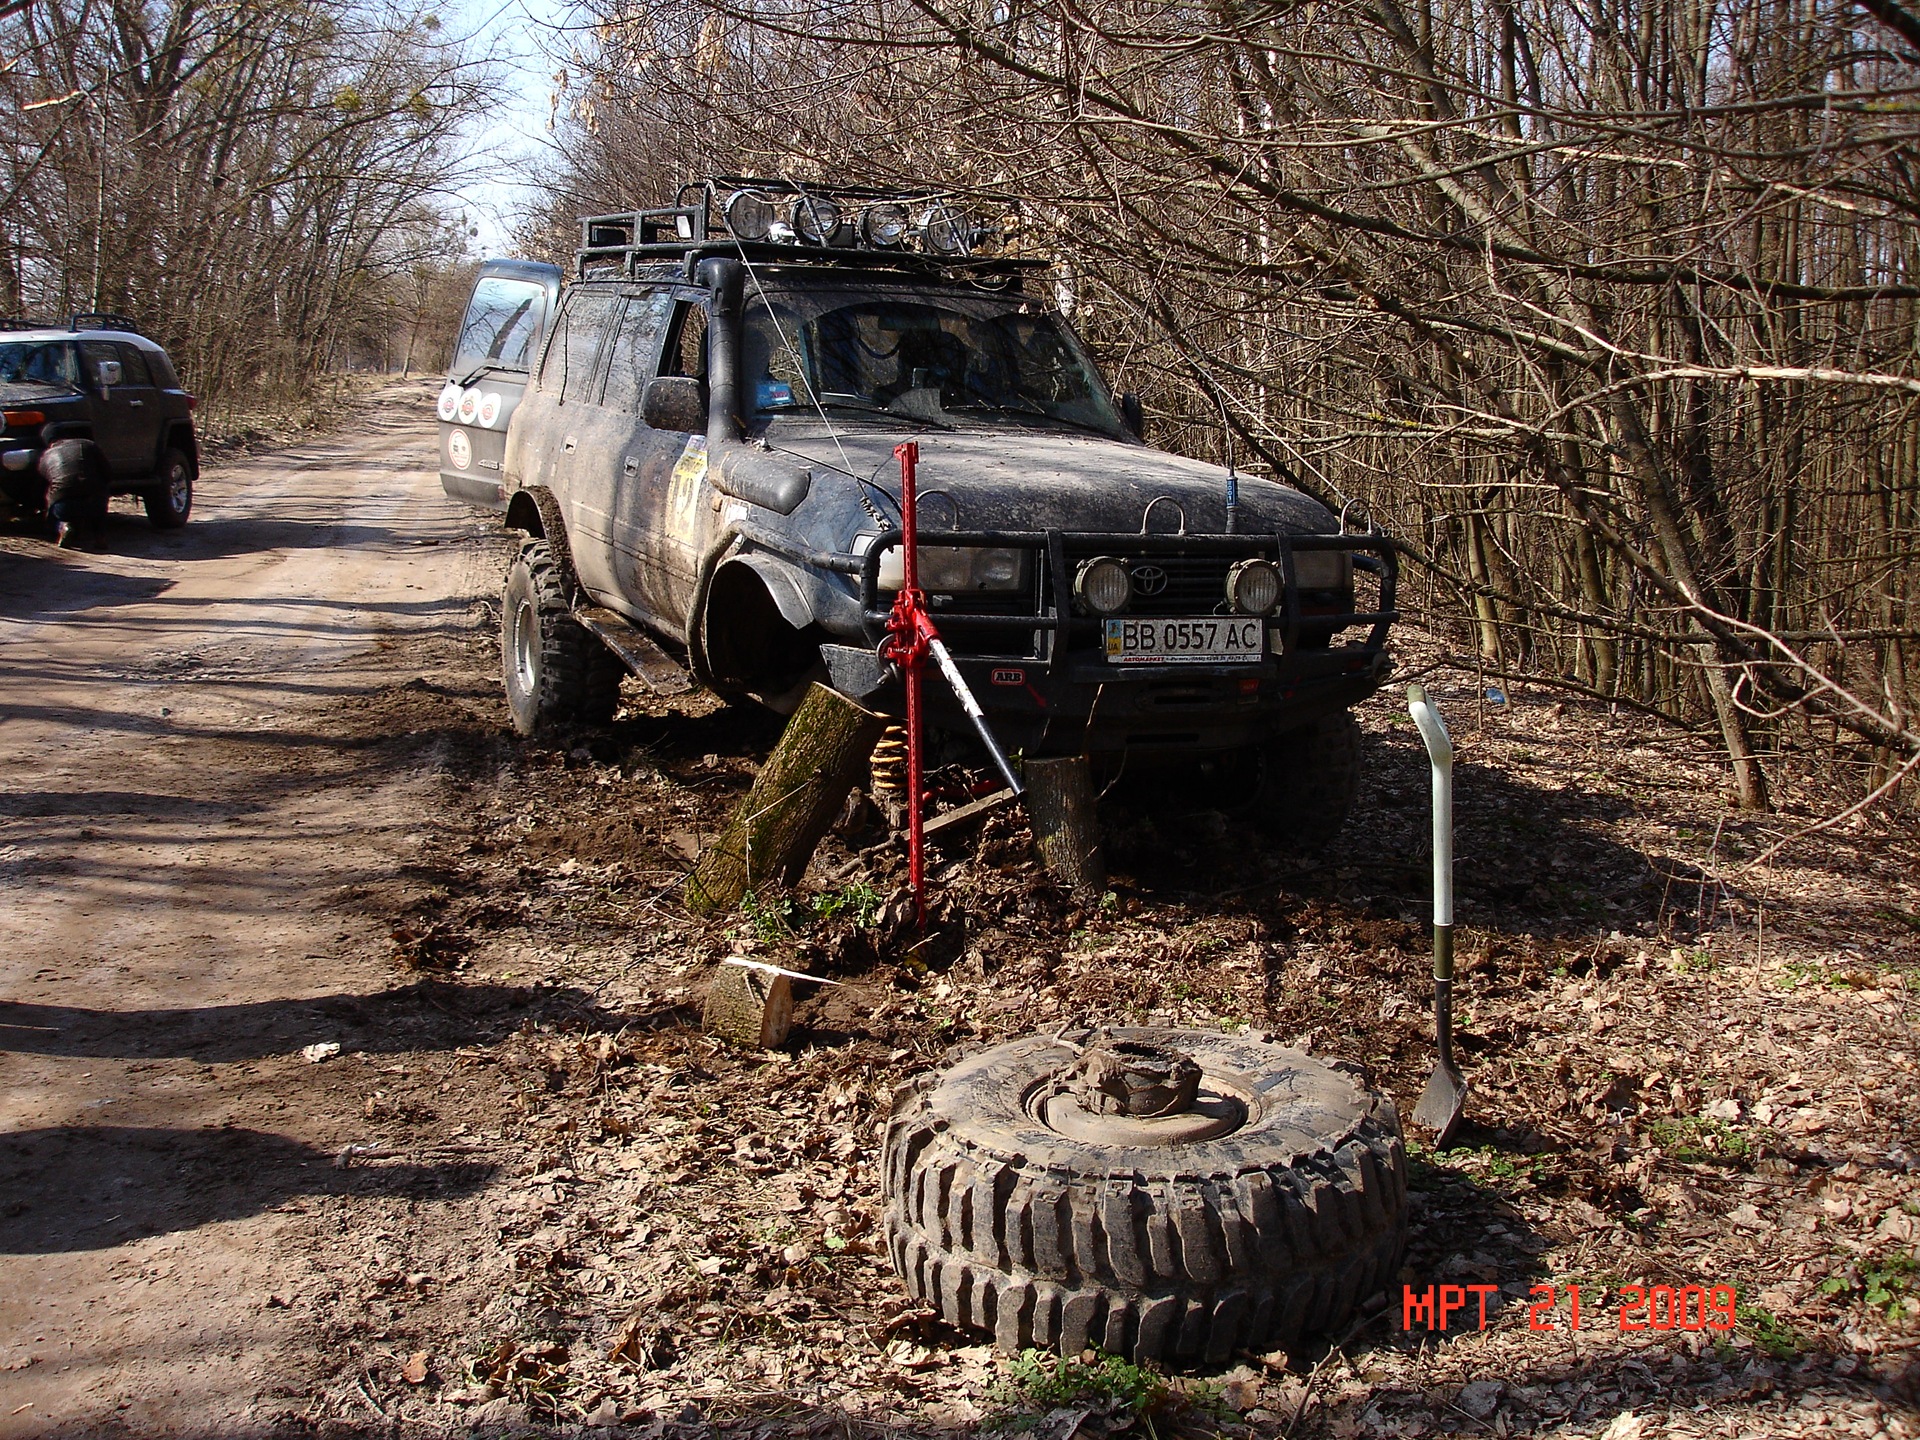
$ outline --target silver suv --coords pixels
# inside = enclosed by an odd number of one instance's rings
[[[1112,393],[1066,320],[1031,285],[1046,266],[993,245],[1002,228],[978,224],[940,197],[801,188],[778,182],[726,179],[684,188],[673,208],[583,219],[582,249],[505,444],[506,522],[528,535],[505,583],[504,679],[516,726],[528,735],[553,721],[609,719],[626,670],[665,690],[685,686],[684,672],[717,692],[787,710],[814,679],[883,711],[901,706],[899,679],[877,654],[893,592],[901,585],[897,444],[919,443],[921,576],[941,632],[1005,748],[1032,754],[1083,754],[1205,768],[1223,777],[1267,828],[1313,843],[1337,829],[1358,785],[1358,735],[1348,710],[1385,680],[1396,576],[1394,547],[1381,534],[1347,534],[1322,505],[1289,487],[1159,451],[1143,443],[1138,400]],[[964,712],[933,691],[929,718],[961,747],[973,742]]]

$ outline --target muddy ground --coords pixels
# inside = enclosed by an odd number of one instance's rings
[[[777,735],[777,722],[698,697],[661,703],[636,692],[613,726],[534,745],[507,731],[494,645],[503,537],[438,495],[426,387],[384,393],[359,431],[208,468],[192,525],[167,536],[120,510],[100,552],[72,555],[20,534],[0,538],[0,1208],[0,1436],[555,1434],[920,1434],[1011,1427],[1054,1438],[1140,1430],[1305,1435],[1914,1435],[1920,1317],[1913,986],[1920,985],[1920,849],[1911,815],[1858,821],[1751,863],[1829,805],[1816,773],[1770,818],[1735,815],[1707,739],[1532,687],[1496,698],[1431,641],[1407,635],[1401,676],[1422,675],[1458,739],[1462,1050],[1476,1096],[1456,1149],[1414,1154],[1415,1226],[1403,1284],[1498,1284],[1487,1326],[1408,1334],[1397,1290],[1340,1337],[1169,1382],[1094,1366],[1044,1378],[912,1309],[875,1244],[877,1125],[894,1084],[959,1048],[1065,1023],[1146,1020],[1255,1028],[1359,1064],[1409,1112],[1427,1073],[1425,762],[1396,685],[1365,709],[1367,792],[1349,832],[1312,863],[1269,850],[1222,813],[1143,791],[1108,797],[1111,896],[1080,906],[1037,879],[1018,816],[1002,813],[939,857],[944,940],[916,950],[899,926],[900,848],[869,830],[829,840],[792,904],[701,922],[678,904],[679,882]],[[803,988],[795,1035],[779,1052],[737,1052],[699,1031],[700,995],[718,957],[740,951],[844,982]],[[1630,1284],[1738,1288],[1731,1333],[1620,1329]],[[1553,1285],[1558,1308],[1528,1320],[1533,1285]]]

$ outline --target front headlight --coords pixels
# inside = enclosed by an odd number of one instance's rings
[[[1302,590],[1340,590],[1351,586],[1351,552],[1344,550],[1295,550],[1293,557],[1296,586]]]
[[[1027,587],[1030,558],[1028,551],[1006,548],[923,546],[918,551],[919,583],[924,591],[951,594],[1017,591]],[[878,588],[885,592],[898,592],[904,585],[904,555],[897,544],[882,555],[878,575]]]

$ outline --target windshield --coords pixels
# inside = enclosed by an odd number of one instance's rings
[[[1100,376],[1067,327],[1033,302],[1011,297],[897,287],[781,291],[748,300],[745,376],[759,414],[811,408],[896,415],[936,423],[1058,423],[1121,438],[1126,432]]]
[[[451,373],[457,376],[488,366],[526,371],[544,318],[547,292],[543,284],[489,275],[476,284],[462,327]]]
[[[0,383],[20,384],[25,383],[72,389],[78,389],[78,375],[73,346],[65,342],[12,342],[0,344]]]

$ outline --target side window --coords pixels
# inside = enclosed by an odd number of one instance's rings
[[[619,300],[618,296],[603,294],[587,294],[577,298],[570,313],[564,356],[565,372],[561,389],[562,403],[590,403],[596,398],[597,366],[603,334]]]
[[[123,381],[126,385],[151,387],[154,383],[148,367],[146,356],[140,349],[131,345],[121,344],[114,347],[118,350],[123,366]]]
[[[149,353],[146,357],[156,385],[161,389],[176,390],[182,388],[177,373],[173,368],[169,357],[163,353]]]
[[[565,358],[568,338],[571,332],[573,303],[569,302],[564,305],[556,319],[548,340],[537,382],[537,389],[557,394],[561,389],[566,367]]]
[[[111,343],[99,341],[82,341],[80,345],[84,386],[89,390],[97,392],[100,388],[99,377],[99,367],[102,362],[121,362],[118,347]]]
[[[653,376],[659,336],[672,305],[671,296],[664,291],[628,298],[624,315],[613,336],[603,403],[608,408],[638,414],[641,392],[646,378]]]
[[[682,301],[676,307],[671,331],[662,359],[659,373],[663,375],[704,378],[706,374],[706,346],[708,317],[705,309],[696,302]]]

